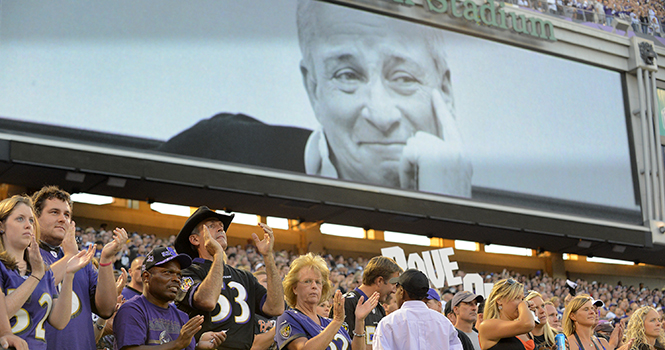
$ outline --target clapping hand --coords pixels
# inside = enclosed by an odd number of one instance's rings
[[[87,250],[83,250],[78,253],[67,262],[66,273],[74,273],[78,271],[85,266],[90,263],[95,251],[95,246],[91,244]]]
[[[215,349],[224,342],[227,336],[226,334],[226,330],[215,332],[210,331],[202,334],[200,338],[196,348],[201,350],[208,349]]]
[[[40,280],[44,275],[47,269],[45,265],[41,255],[39,246],[35,239],[35,235],[31,235],[31,241],[27,249],[28,251],[29,259],[31,270],[31,274],[36,277]]]
[[[335,293],[333,297],[333,303],[332,307],[333,313],[333,319],[334,321],[338,321],[339,323],[343,323],[345,319],[345,311],[344,307],[343,298],[341,291],[338,289]]]
[[[377,306],[380,294],[377,292],[375,292],[365,301],[363,296],[361,296],[356,307],[355,311],[355,315],[357,320],[364,320],[371,311]]]
[[[272,228],[265,224],[259,223],[258,225],[262,228],[264,232],[264,236],[262,240],[259,240],[258,234],[252,233],[252,238],[253,238],[259,253],[265,256],[271,254],[273,249],[274,243],[274,236]]]
[[[103,247],[100,258],[99,262],[105,264],[110,261],[112,263],[115,259],[116,254],[120,252],[123,244],[127,241],[128,234],[124,228],[117,228],[113,231],[114,235],[113,240],[108,243]]]

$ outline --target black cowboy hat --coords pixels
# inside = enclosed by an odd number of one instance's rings
[[[189,217],[180,231],[177,236],[174,245],[177,252],[187,254],[193,258],[198,257],[198,252],[194,250],[189,240],[189,237],[196,226],[203,221],[212,218],[220,220],[224,226],[224,230],[227,230],[231,223],[234,217],[234,214],[221,214],[211,210],[205,206],[201,206]]]

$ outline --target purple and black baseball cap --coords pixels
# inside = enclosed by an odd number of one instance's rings
[[[177,259],[180,265],[180,269],[184,269],[190,266],[192,261],[188,255],[184,254],[179,254],[171,247],[158,247],[149,252],[143,262],[142,267],[142,271],[146,271],[153,267],[162,265],[172,260]]]

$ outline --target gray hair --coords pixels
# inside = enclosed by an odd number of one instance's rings
[[[445,32],[441,29],[433,27],[409,22],[405,20],[390,18],[386,15],[382,15],[366,12],[367,16],[377,16],[388,21],[393,21],[397,25],[402,25],[414,29],[425,42],[426,48],[434,62],[437,71],[442,79],[442,84],[441,89],[450,99],[449,103],[450,111],[455,118],[454,101],[450,74],[450,69],[447,62],[447,55],[445,49]],[[325,11],[324,6],[328,6],[341,8],[344,6],[331,4],[323,1],[313,0],[298,0],[297,11],[296,15],[299,44],[303,58],[301,65],[310,71],[313,67],[313,59],[311,53],[311,48],[313,40],[319,35],[316,16],[321,11]],[[347,8],[350,11],[361,11],[355,9]],[[445,84],[446,80],[449,84]]]
[[[311,53],[310,49],[312,40],[318,35],[316,22],[317,6],[330,6],[343,7],[340,5],[335,5],[315,0],[298,0],[297,11],[296,15],[299,44],[303,57],[304,63],[311,66]],[[440,29],[428,26],[408,22],[404,20],[390,19],[386,16],[367,12],[366,16],[379,16],[389,21],[394,21],[417,29],[425,39],[428,52],[431,54],[437,69],[441,74],[448,74],[447,55],[445,49],[444,31]],[[361,11],[349,8],[348,11]]]

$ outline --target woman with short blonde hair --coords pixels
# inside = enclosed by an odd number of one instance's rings
[[[364,327],[366,317],[378,303],[379,293],[375,292],[367,301],[360,299],[355,310],[356,324],[354,331],[343,328],[345,312],[342,294],[338,289],[335,293],[333,299],[333,319],[317,315],[316,308],[321,302],[330,298],[331,290],[331,284],[329,280],[329,270],[324,260],[320,256],[309,253],[297,258],[291,263],[291,267],[283,282],[284,293],[287,304],[292,308],[283,313],[277,320],[276,340],[280,349],[297,350],[305,348],[312,350],[323,350],[328,348],[345,349],[350,345],[352,350],[364,350],[365,346]],[[348,334],[352,331],[353,338]]]

